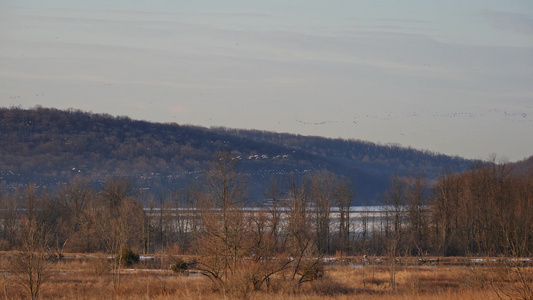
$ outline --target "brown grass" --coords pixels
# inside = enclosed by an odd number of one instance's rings
[[[517,275],[518,269],[531,285],[533,278],[533,266],[521,267],[503,265],[483,266],[437,265],[430,266],[404,265],[396,267],[396,291],[391,290],[389,267],[384,265],[365,266],[365,280],[363,285],[363,274],[361,266],[339,265],[326,267],[324,278],[298,286],[296,282],[290,279],[290,274],[281,274],[271,279],[268,291],[266,286],[260,291],[255,292],[240,288],[237,280],[233,294],[226,295],[228,299],[238,298],[261,299],[308,299],[478,299],[482,300],[499,299],[498,295],[508,298],[519,298],[523,284]],[[208,279],[197,275],[185,276],[175,274],[166,268],[167,261],[163,257],[148,261],[144,261],[129,269],[122,269],[120,286],[114,287],[112,283],[111,260],[105,254],[77,255],[70,254],[65,261],[53,263],[53,277],[43,287],[41,298],[46,299],[224,299],[224,295],[214,291]],[[16,283],[9,272],[9,253],[0,253],[0,299],[26,299],[25,293]]]

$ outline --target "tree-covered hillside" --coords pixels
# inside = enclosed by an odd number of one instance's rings
[[[356,192],[356,203],[380,201],[380,195],[387,185],[391,175],[424,172],[430,179],[445,171],[459,172],[470,168],[474,161],[392,145],[380,145],[364,141],[333,139],[251,130],[238,130],[223,128],[208,128],[186,125],[154,123],[134,120],[124,116],[91,113],[72,109],[66,110],[38,107],[30,109],[13,108],[0,108],[0,180],[7,188],[34,181],[39,186],[55,187],[60,182],[64,182],[77,175],[90,179],[95,185],[112,175],[128,177],[135,186],[146,189],[154,194],[169,193],[187,185],[205,169],[205,165],[217,151],[227,151],[240,161],[239,167],[241,171],[249,174],[251,201],[259,201],[264,190],[264,185],[271,176],[302,175],[314,170],[326,169],[350,178]]]

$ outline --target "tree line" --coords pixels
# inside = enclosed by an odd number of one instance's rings
[[[142,189],[134,189],[127,179],[119,177],[108,177],[99,188],[92,187],[87,180],[77,177],[53,190],[47,190],[31,184],[16,190],[3,189],[0,198],[0,249],[5,250],[18,249],[23,224],[36,223],[47,235],[48,248],[58,250],[59,245],[72,252],[116,252],[123,245],[127,245],[142,253],[152,253],[177,245],[183,253],[197,254],[202,249],[209,249],[202,240],[206,237],[233,237],[233,245],[240,238],[244,244],[255,240],[255,249],[271,248],[275,253],[283,253],[296,248],[322,255],[345,254],[389,255],[392,250],[396,255],[529,255],[533,249],[533,177],[529,174],[516,174],[508,163],[481,165],[467,172],[446,174],[431,182],[422,174],[392,177],[378,210],[365,209],[356,215],[350,211],[356,192],[346,178],[325,170],[312,172],[302,178],[294,176],[272,177],[265,185],[264,197],[269,202],[261,209],[249,209],[247,176],[237,170],[238,160],[228,152],[222,152],[213,160],[195,183],[170,195],[153,196]],[[211,232],[222,228],[224,232]]]
[[[362,252],[380,255],[427,255],[454,256],[530,256],[533,252],[533,185],[533,177],[531,172],[527,173],[514,172],[513,166],[507,163],[498,164],[494,162],[487,165],[480,165],[462,173],[443,174],[431,183],[422,175],[399,177],[392,177],[389,188],[383,197],[385,205],[382,210],[384,217],[378,224],[367,215],[363,217],[363,230],[355,244],[357,249]]]

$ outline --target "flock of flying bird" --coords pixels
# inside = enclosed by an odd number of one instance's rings
[[[492,118],[495,120],[500,120],[504,119],[509,121],[526,122],[533,124],[533,118],[530,117],[533,113],[521,112],[510,112],[498,109],[491,109],[485,113],[461,112],[409,112],[402,115],[391,113],[386,113],[382,115],[372,115],[368,114],[362,117],[361,116],[353,117],[352,124],[358,124],[361,120],[368,119],[379,119],[383,121],[391,120],[401,118],[418,118],[425,117],[453,119],[456,118]],[[314,126],[321,125],[340,124],[344,124],[346,121],[338,120],[334,120],[318,121],[314,122],[295,119],[295,121],[301,124]]]

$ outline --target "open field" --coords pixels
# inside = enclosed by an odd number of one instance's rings
[[[347,260],[335,259],[327,260],[323,277],[314,281],[305,283],[298,288],[296,282],[290,280],[290,273],[282,274],[272,279],[269,287],[255,292],[235,282],[236,288],[225,298],[232,299],[242,298],[265,299],[484,299],[532,299],[533,275],[533,266],[530,260],[511,260],[499,258],[474,259],[468,258],[430,258],[422,261],[417,258],[406,258],[398,259],[395,265],[395,290],[391,284],[391,263],[385,258],[369,259],[363,267],[361,258],[352,258]],[[141,261],[132,267],[122,268],[118,276],[113,274],[112,265],[108,255],[100,254],[68,254],[62,261],[51,263],[48,271],[50,278],[42,286],[41,298],[52,299],[225,299],[222,293],[214,291],[208,279],[195,273],[180,276],[168,269],[172,258],[163,255],[141,257]],[[10,264],[13,253],[1,252],[0,299],[27,299],[27,293],[10,270]]]

